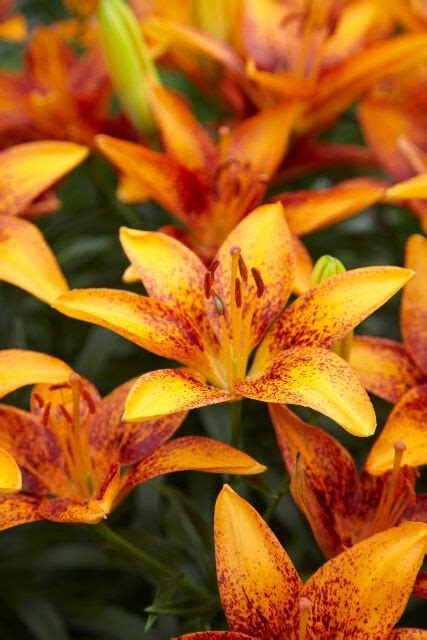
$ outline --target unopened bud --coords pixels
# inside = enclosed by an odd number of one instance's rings
[[[147,89],[147,81],[159,83],[159,77],[138,22],[130,7],[122,0],[99,0],[97,14],[100,30],[100,41],[109,71],[113,86],[116,91],[124,111],[134,126],[140,131],[150,135],[155,129],[155,125],[149,101]]]
[[[310,280],[311,288],[333,276],[344,273],[346,270],[341,261],[329,255],[325,255],[318,259],[313,269]]]

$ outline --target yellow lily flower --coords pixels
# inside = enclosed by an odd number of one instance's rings
[[[14,146],[0,153],[0,279],[19,287],[46,302],[50,303],[57,297],[68,290],[68,286],[55,257],[37,227],[18,216],[31,217],[49,212],[59,207],[59,202],[51,188],[57,182],[86,158],[89,152],[88,148],[71,142],[41,141]]]
[[[57,299],[53,306],[66,315],[106,327],[154,353],[183,363],[187,368],[155,371],[143,375],[131,389],[126,405],[124,420],[134,421],[246,397],[268,402],[279,402],[308,406],[328,416],[353,434],[364,436],[372,434],[375,428],[375,414],[366,393],[349,365],[329,350],[359,323],[388,299],[413,276],[411,271],[395,267],[375,267],[353,270],[326,280],[301,296],[282,313],[293,286],[295,262],[291,236],[280,203],[257,208],[231,232],[208,269],[184,244],[162,233],[121,229],[121,240],[124,249],[149,294],[149,298],[125,291],[103,289],[73,290]],[[250,354],[261,341],[252,365],[248,366]]]
[[[177,471],[192,470],[217,473],[256,474],[266,470],[249,456],[221,442],[202,437],[183,437],[168,441],[181,424],[186,414],[182,412],[141,424],[124,425],[121,419],[125,400],[133,381],[126,382],[102,399],[92,384],[74,372],[62,361],[40,353],[16,350],[0,351],[0,395],[38,380],[32,391],[29,412],[6,405],[0,405],[0,530],[41,519],[62,522],[78,522],[96,524],[106,517],[120,503],[133,487],[152,478]]]
[[[304,585],[285,550],[267,525],[253,508],[226,485],[217,499],[214,524],[216,561],[219,591],[230,632],[208,631],[182,636],[184,640],[275,640],[279,638],[306,640],[395,640],[412,639],[427,640],[427,631],[412,629],[393,629],[404,610],[427,549],[427,525],[420,523],[408,523],[376,535],[354,546],[322,566]]]
[[[411,388],[427,383],[427,298],[425,285],[427,276],[427,239],[420,235],[413,235],[407,240],[405,266],[415,271],[416,276],[404,291],[401,307],[401,330],[403,337],[403,344],[389,339],[365,336],[355,336],[351,352],[350,363],[359,375],[365,388],[389,402],[396,403]]]

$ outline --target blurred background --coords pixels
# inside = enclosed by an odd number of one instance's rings
[[[109,520],[111,527],[157,558],[167,560],[179,575],[184,573],[212,595],[193,599],[173,593],[173,584],[159,583],[134,561],[116,551],[97,535],[96,527],[39,522],[0,533],[0,569],[3,585],[0,591],[0,638],[19,640],[123,640],[160,639],[205,628],[225,628],[217,593],[212,540],[213,507],[224,477],[198,473],[185,473],[155,480],[137,488]],[[56,255],[72,287],[124,287],[120,278],[127,264],[117,239],[120,225],[153,230],[172,219],[154,203],[130,207],[115,200],[115,174],[102,158],[92,157],[62,182],[58,192],[62,205],[61,211],[36,221]],[[0,348],[34,349],[60,357],[95,383],[102,394],[136,375],[164,366],[165,362],[106,330],[64,317],[29,295],[8,285],[0,283]],[[406,237],[420,231],[415,217],[403,209],[380,204],[347,221],[305,237],[305,242],[314,260],[326,253],[338,257],[348,269],[376,264],[402,264]],[[236,489],[263,513],[272,499],[267,485],[277,491],[285,474],[265,405],[243,401],[244,449],[270,469],[261,481],[241,479]],[[309,576],[324,560],[302,515],[297,509],[286,494],[270,523],[303,577]],[[225,441],[229,440],[229,406],[216,406],[192,412],[181,429],[181,435],[205,434]],[[399,295],[395,297],[356,330],[361,333],[399,339]],[[170,72],[164,76],[165,83],[184,91],[191,99],[197,116],[208,125],[220,115],[218,104],[207,103],[190,82]],[[59,0],[28,0],[17,3],[32,24],[45,24],[67,15]],[[335,169],[286,184],[286,189],[326,187],[355,173]],[[333,131],[322,137],[343,142],[363,142],[351,108]],[[371,439],[355,439],[325,420],[319,421],[363,463]],[[412,597],[401,625],[427,628],[425,602]],[[0,44],[0,59],[2,68],[20,68],[22,50],[21,45]],[[379,425],[383,424],[391,406],[374,398]],[[26,407],[28,393],[20,392],[7,397],[6,402]],[[140,292],[142,286],[126,286]]]

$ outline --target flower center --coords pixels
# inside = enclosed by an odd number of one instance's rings
[[[244,261],[239,247],[232,247],[230,251],[231,256],[230,287],[230,299],[227,313],[223,301],[219,296],[215,287],[215,274],[220,262],[215,260],[205,274],[204,286],[206,299],[213,301],[215,310],[219,320],[220,328],[220,360],[224,363],[228,387],[232,392],[234,388],[234,380],[243,378],[246,373],[247,364],[251,350],[251,331],[254,314],[257,303],[264,293],[265,287],[259,270],[253,267],[249,271]],[[250,291],[250,276],[255,286],[256,294]]]

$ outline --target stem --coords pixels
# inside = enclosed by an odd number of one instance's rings
[[[235,447],[235,448],[239,448],[241,443],[241,424],[242,404],[242,400],[231,403],[231,445]]]
[[[290,480],[289,475],[285,474],[280,485],[276,497],[272,501],[265,511],[263,515],[263,519],[268,523],[274,514],[282,499],[289,489]]]

